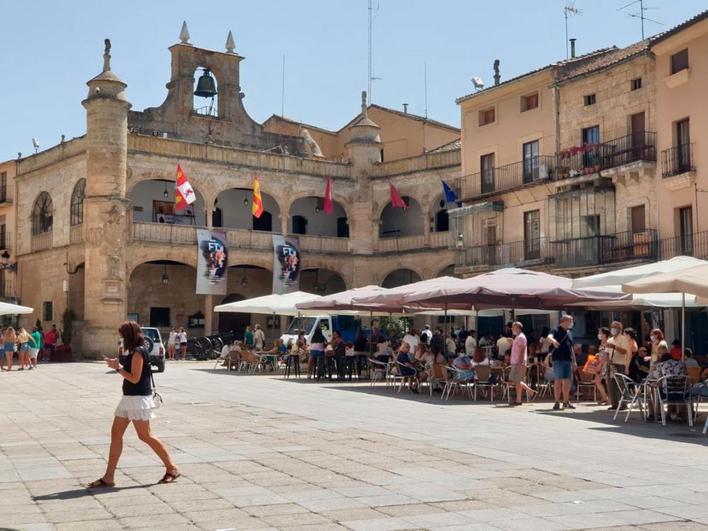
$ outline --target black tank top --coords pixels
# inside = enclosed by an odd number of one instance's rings
[[[152,395],[151,376],[151,367],[149,362],[149,358],[143,347],[139,347],[132,353],[127,355],[121,356],[121,364],[126,372],[131,372],[132,359],[136,356],[143,356],[143,365],[140,380],[134,384],[125,379],[123,381],[123,395],[130,396],[148,396]]]

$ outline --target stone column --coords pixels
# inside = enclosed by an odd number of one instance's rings
[[[204,295],[204,314],[205,318],[204,329],[204,335],[211,335],[213,332],[213,295]]]
[[[90,358],[115,351],[117,328],[127,317],[127,283],[126,250],[129,234],[128,201],[126,197],[127,163],[127,115],[131,105],[126,99],[124,92],[126,85],[110,69],[110,41],[106,40],[103,72],[88,82],[89,92],[87,97],[82,103],[87,113],[86,153],[85,240],[85,304],[87,308],[81,353]]]

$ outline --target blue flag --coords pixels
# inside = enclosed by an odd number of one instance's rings
[[[445,199],[447,203],[456,203],[458,200],[457,196],[455,192],[445,181],[441,181],[443,186],[444,193]]]

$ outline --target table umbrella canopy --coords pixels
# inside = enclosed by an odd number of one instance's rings
[[[678,256],[670,259],[632,267],[614,270],[599,274],[573,279],[572,288],[585,288],[598,287],[617,286],[637,280],[658,274],[675,272],[690,268],[708,264],[708,261],[702,260],[687,256]]]
[[[647,293],[643,294],[632,294],[630,299],[624,300],[600,301],[593,303],[582,303],[572,306],[581,306],[588,309],[599,310],[644,310],[659,309],[680,308],[685,301],[685,308],[700,308],[707,305],[705,301],[700,301],[693,295],[686,295],[684,300],[681,293]],[[606,289],[622,290],[621,284],[614,286],[605,286]]]
[[[0,302],[0,315],[9,315],[26,314],[30,314],[34,312],[34,308],[13,304],[4,302]]]
[[[247,313],[262,314],[285,315],[290,316],[299,314],[301,312],[295,307],[299,303],[309,302],[322,298],[318,295],[299,291],[295,291],[287,294],[272,294],[220,305],[214,308],[214,312],[226,312]]]
[[[516,268],[507,268],[465,279],[459,279],[444,277],[407,285],[377,296],[353,299],[355,303],[410,304],[442,305],[448,308],[469,309],[473,307],[478,309],[489,308],[557,308],[573,303],[605,300],[628,299],[628,295],[616,290],[590,289],[572,289],[572,279],[539,272]]]
[[[702,265],[677,271],[658,274],[623,284],[622,289],[628,293],[678,293],[691,294],[703,298],[708,298],[708,262]]]
[[[431,307],[403,307],[395,305],[373,304],[357,304],[352,301],[356,297],[367,297],[387,293],[389,289],[374,285],[369,285],[352,289],[322,297],[316,300],[297,304],[297,309],[305,313],[317,313],[318,311],[330,313],[346,313],[385,316],[392,314],[411,314],[424,311],[435,312],[442,309]]]

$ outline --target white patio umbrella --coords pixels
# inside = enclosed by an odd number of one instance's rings
[[[30,314],[34,312],[34,308],[4,302],[0,302],[0,315],[9,315],[26,314]]]
[[[586,288],[615,286],[631,282],[655,275],[665,273],[670,273],[708,264],[708,261],[698,259],[693,257],[685,256],[678,256],[670,259],[637,266],[619,269],[579,278],[573,280],[572,288]]]
[[[296,316],[300,313],[296,306],[299,303],[310,302],[321,298],[321,296],[300,291],[296,291],[285,294],[272,294],[215,306],[214,311],[219,312],[252,313],[256,314]]]
[[[682,359],[685,346],[685,311],[687,294],[708,298],[708,263],[699,266],[682,270],[654,275],[621,285],[624,292],[631,293],[681,293],[682,298],[681,317],[682,325],[681,337]]]

